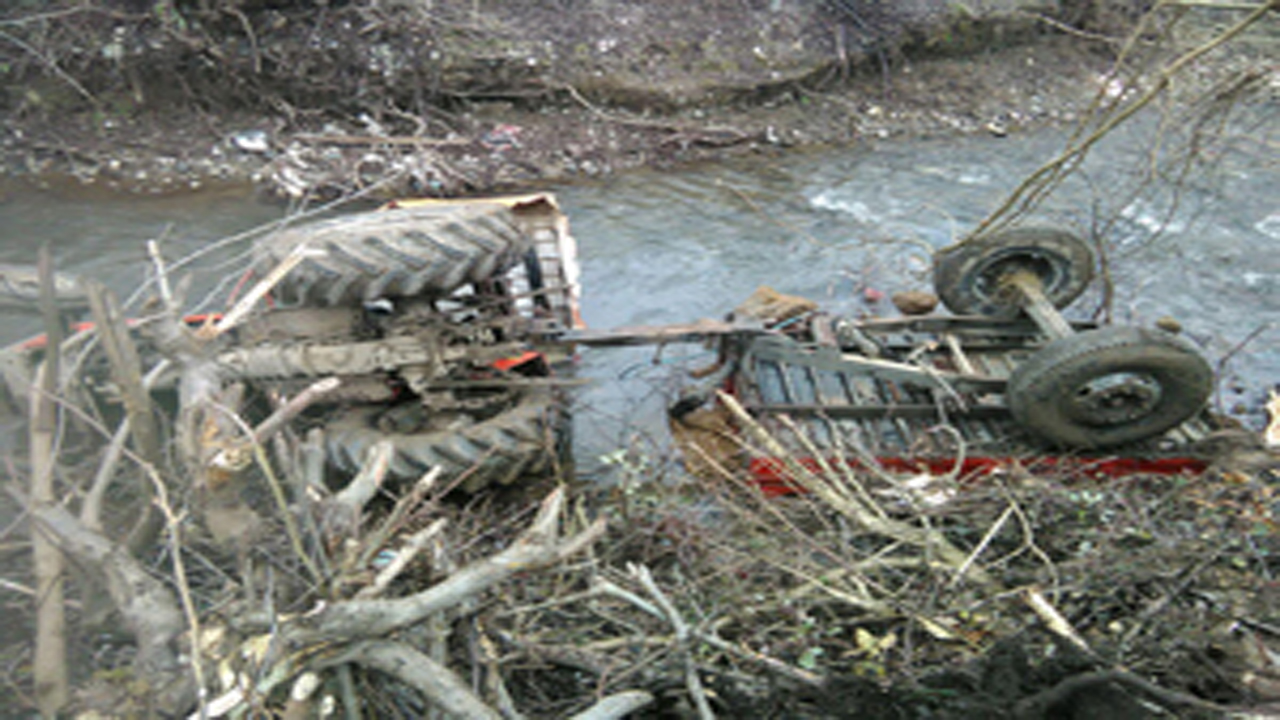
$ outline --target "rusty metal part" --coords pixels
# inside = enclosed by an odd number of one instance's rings
[[[624,327],[608,330],[576,330],[563,333],[558,337],[562,342],[592,346],[607,347],[686,342],[696,342],[716,337],[761,335],[769,332],[757,323],[734,323],[704,319],[691,323],[656,326],[638,326]]]
[[[1045,294],[1042,280],[1035,273],[1025,270],[1018,270],[1008,274],[1002,278],[1002,285],[1017,294],[1019,304],[1027,315],[1031,317],[1046,335],[1053,339],[1068,337],[1075,333],[1072,327]]]
[[[234,349],[218,354],[218,364],[235,376],[248,379],[265,379],[303,376],[352,375],[392,372],[408,366],[469,361],[484,364],[517,354],[524,349],[522,343],[503,343],[486,346],[465,346],[433,347],[418,337],[400,336],[373,341],[336,344],[303,344]]]

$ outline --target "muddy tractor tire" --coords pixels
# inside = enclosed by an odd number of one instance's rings
[[[461,488],[469,493],[490,485],[507,485],[527,474],[545,473],[556,457],[565,415],[553,392],[545,388],[533,388],[514,393],[507,408],[481,421],[455,414],[453,422],[437,417],[430,426],[406,419],[406,414],[384,405],[364,405],[347,408],[326,424],[326,450],[331,463],[342,471],[355,473],[362,465],[369,448],[379,441],[388,440],[394,445],[388,475],[399,479],[414,480],[434,467],[441,467],[441,481],[448,483],[463,477]]]
[[[1065,308],[1083,292],[1093,279],[1095,261],[1092,250],[1082,239],[1062,229],[1043,227],[1022,227],[971,238],[938,251],[934,256],[934,282],[936,294],[953,313],[960,315],[980,315],[1003,319],[1014,319],[1023,313],[1015,295],[1004,287],[1004,278],[1014,271],[1030,271],[1040,278],[1045,295],[1056,308]]]
[[[276,304],[283,307],[352,305],[378,298],[446,295],[464,285],[497,277],[525,257],[533,243],[515,224],[509,209],[495,203],[406,208],[377,211],[301,225],[262,239],[255,247],[255,273],[261,278],[303,243],[313,251],[276,286],[272,293]]]
[[[1214,386],[1214,373],[1208,363],[1189,342],[1168,332],[1133,327],[1113,326],[1054,340],[1014,370],[1007,386],[1008,407],[1018,424],[1034,435],[1057,447],[1088,449],[1109,447],[1151,438],[1175,426],[1202,410]]]

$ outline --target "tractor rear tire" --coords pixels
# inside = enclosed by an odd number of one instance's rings
[[[443,297],[464,285],[498,277],[525,257],[533,243],[516,225],[510,209],[496,204],[465,204],[381,210],[296,226],[262,239],[255,247],[255,274],[261,278],[304,243],[310,252],[272,291],[278,307],[358,305],[378,298],[397,298],[421,296]]]
[[[346,408],[326,424],[326,450],[331,462],[342,471],[355,473],[360,468],[370,447],[380,441],[389,441],[394,445],[388,475],[401,479],[416,479],[436,466],[441,468],[441,482],[451,482],[462,477],[461,489],[473,492],[490,485],[507,485],[525,475],[546,474],[556,459],[565,415],[550,388],[530,388],[517,391],[506,409],[484,420],[475,421],[458,415],[457,427],[415,428],[391,420],[387,405],[363,405]]]

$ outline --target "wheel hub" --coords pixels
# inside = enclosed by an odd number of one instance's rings
[[[1008,285],[1007,279],[1020,272],[1030,273],[1038,278],[1046,292],[1052,291],[1059,283],[1058,259],[1041,253],[1023,251],[994,259],[981,270],[975,284],[975,292],[985,299],[1003,304],[1013,305],[1017,303],[1016,291]]]
[[[1094,378],[1079,386],[1071,401],[1073,414],[1079,421],[1094,425],[1114,425],[1133,422],[1149,414],[1157,407],[1162,395],[1159,382],[1144,373],[1120,372]]]

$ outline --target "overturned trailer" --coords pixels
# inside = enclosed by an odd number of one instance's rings
[[[764,318],[771,332],[723,336],[723,388],[806,465],[838,460],[902,470],[969,475],[1020,464],[1062,467],[1095,475],[1197,472],[1206,466],[1199,446],[1218,426],[1205,405],[1214,387],[1214,372],[1196,347],[1170,329],[1071,323],[1058,312],[1077,298],[1093,278],[1094,258],[1088,245],[1072,234],[1053,228],[1025,227],[978,238],[944,249],[935,256],[935,290],[952,313],[860,321],[811,311]],[[788,491],[785,465],[776,458],[757,455],[748,460],[753,476],[770,492]]]

